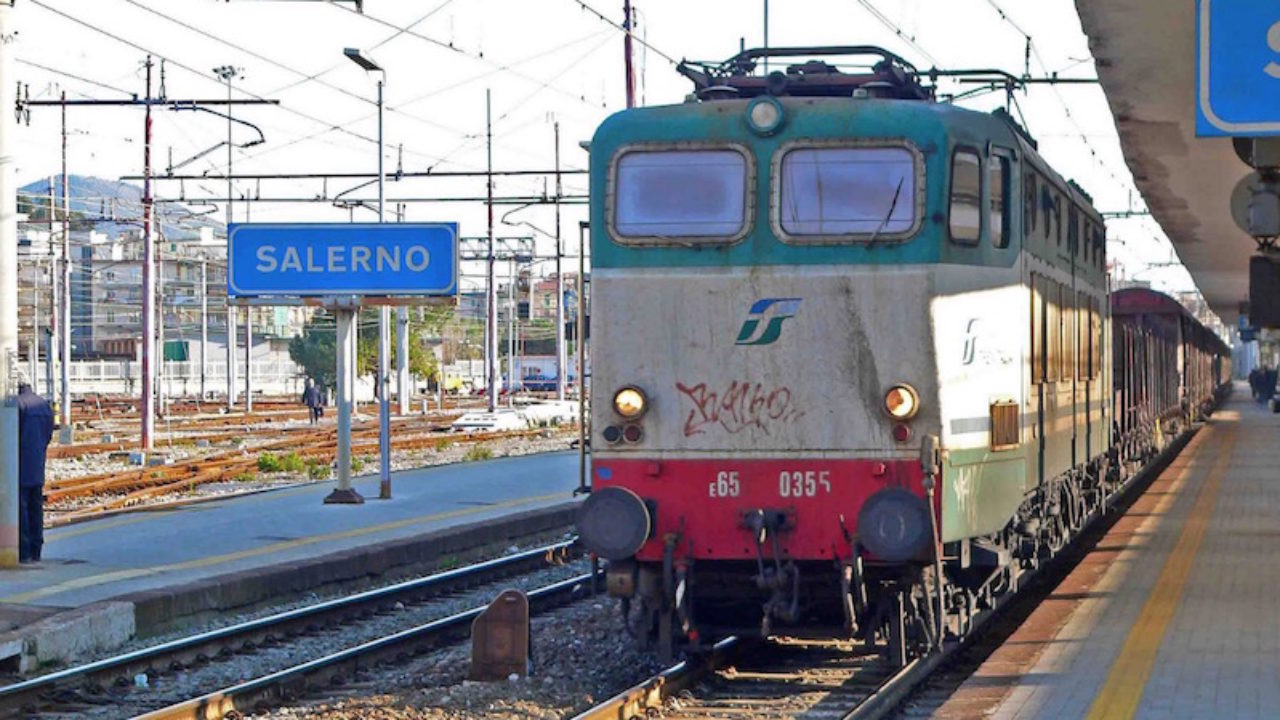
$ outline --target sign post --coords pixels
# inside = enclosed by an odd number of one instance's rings
[[[351,426],[352,404],[357,368],[356,318],[359,307],[413,304],[434,297],[452,297],[458,293],[459,261],[458,227],[456,223],[361,223],[339,224],[301,223],[233,224],[228,233],[228,297],[244,303],[283,304],[310,302],[331,308],[336,315],[338,420],[337,488],[325,499],[325,503],[358,504],[364,499],[351,485]],[[383,440],[389,446],[389,428],[382,427]]]

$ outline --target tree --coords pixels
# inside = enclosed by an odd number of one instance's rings
[[[328,311],[323,311],[313,316],[305,326],[301,335],[292,339],[289,348],[290,358],[297,364],[302,366],[307,376],[313,379],[323,387],[332,389],[336,384],[336,320],[333,314]]]
[[[306,374],[328,389],[336,386],[336,317],[327,310],[316,314],[304,327],[302,335],[291,340],[289,350],[291,359],[303,368]],[[426,323],[410,322],[409,368],[412,375],[429,379],[438,375],[438,365],[430,347],[431,332]],[[361,376],[373,376],[377,369],[377,330],[378,310],[366,309],[359,313],[358,320],[361,328],[357,351],[357,374]],[[397,360],[397,349],[393,342],[391,364],[393,369]]]

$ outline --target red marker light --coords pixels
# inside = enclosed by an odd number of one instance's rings
[[[893,438],[900,443],[904,443],[911,439],[911,431],[908,425],[904,423],[900,423],[895,425],[892,432]]]
[[[627,425],[623,431],[623,438],[630,443],[635,443],[640,441],[643,436],[643,429],[638,425]]]

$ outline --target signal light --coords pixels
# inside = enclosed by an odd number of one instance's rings
[[[630,443],[638,443],[643,437],[643,431],[640,425],[628,425],[623,430],[623,439]]]
[[[904,443],[911,439],[911,431],[909,426],[904,423],[898,423],[893,428],[892,433],[894,440],[900,443]]]
[[[611,425],[606,427],[605,427],[602,433],[603,438],[610,444],[615,444],[621,440],[622,436],[622,432],[620,428],[616,426]]]

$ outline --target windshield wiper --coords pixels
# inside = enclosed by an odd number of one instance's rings
[[[868,248],[874,247],[876,243],[878,235],[880,234],[890,221],[898,203],[902,187],[905,181],[905,175],[899,181],[894,194],[888,211],[884,219],[873,233],[867,245]]]

